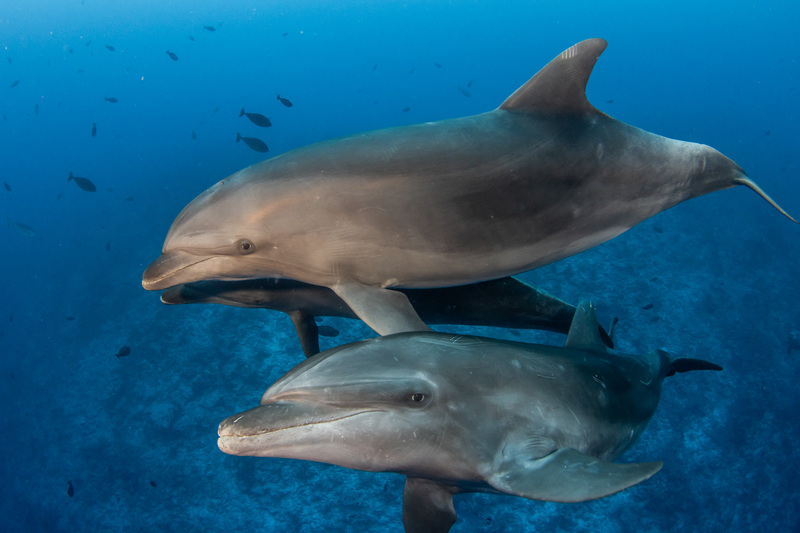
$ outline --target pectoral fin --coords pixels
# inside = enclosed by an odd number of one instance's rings
[[[302,311],[293,311],[288,313],[294,325],[304,353],[307,358],[320,352],[319,344],[318,327],[315,321],[314,316]]]
[[[359,318],[380,335],[387,335],[397,333],[413,331],[429,331],[430,329],[419,317],[405,294],[398,291],[355,283],[348,283],[334,285],[330,288],[356,313]]]
[[[457,518],[453,503],[453,490],[433,481],[419,478],[407,477],[403,495],[403,522],[406,533],[445,533],[449,531]]]
[[[537,460],[506,461],[499,472],[490,477],[488,481],[496,489],[506,493],[531,499],[558,502],[579,502],[608,496],[637,484],[649,478],[661,469],[663,462],[617,464],[605,461],[589,456],[571,448],[563,448]]]

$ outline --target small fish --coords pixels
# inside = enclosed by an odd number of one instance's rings
[[[68,485],[67,492],[68,495],[71,499],[74,495],[74,489],[73,485],[71,481],[68,481]]]
[[[57,200],[61,199],[63,195],[63,193],[61,192],[59,192],[56,197]]]
[[[372,69],[374,72],[377,68],[378,66],[377,62],[376,64],[374,64]]]
[[[239,117],[245,116],[254,124],[261,127],[270,127],[271,123],[268,118],[260,114],[256,113],[246,113],[243,107],[240,112]]]
[[[653,302],[648,304],[642,307],[643,310],[649,310],[653,308],[654,306]]]
[[[340,332],[336,329],[330,326],[324,325],[318,327],[318,334],[322,336],[329,337],[337,337]]]
[[[106,251],[110,251],[110,245],[111,247],[110,241],[111,240],[107,241],[105,248]]]
[[[115,97],[105,97],[104,100],[109,102],[112,103],[117,103],[118,101],[119,100]]]
[[[39,111],[39,105],[37,104],[35,104],[34,108],[34,112],[38,117]]]
[[[764,136],[769,136],[771,134],[771,130],[766,130],[764,134]]]
[[[70,315],[71,316],[66,316],[66,321],[74,321],[75,319],[75,317]]]
[[[78,187],[85,191],[90,192],[96,192],[96,187],[89,179],[75,176],[70,172],[68,177],[68,181],[74,181]]]
[[[196,132],[193,129],[191,132],[191,136],[192,140],[196,140],[197,138]]]
[[[4,181],[3,183],[6,190],[10,192],[12,190],[10,186],[7,182]]]
[[[411,108],[410,107],[406,107],[402,109],[402,112],[409,112]]]
[[[115,52],[115,48],[113,46],[109,45],[104,45],[108,50],[113,52],[114,50]]]
[[[204,26],[203,28],[208,31],[212,32],[216,31],[215,27],[211,26]]]
[[[292,107],[293,105],[293,103],[289,100],[285,98],[280,97],[279,93],[277,96],[277,100],[279,100],[284,106],[288,107]]]
[[[15,228],[21,234],[28,237],[32,237],[36,235],[36,234],[32,227],[28,225],[23,223],[13,222],[9,220],[8,223],[9,226]]]
[[[91,131],[91,136],[94,137],[95,137],[97,132],[96,123],[93,123],[93,125]]]
[[[167,50],[166,53],[173,61],[178,61],[178,56],[174,53]]]
[[[605,103],[609,104],[613,104],[614,102],[614,100],[612,99],[607,99]]]
[[[416,68],[414,67],[410,70],[409,74],[413,74],[415,72]]]
[[[236,142],[243,141],[249,147],[253,150],[259,152],[263,153],[268,152],[268,147],[264,142],[259,139],[250,137],[243,137],[237,132]]]
[[[473,84],[473,82],[471,79],[467,84],[467,88],[471,88],[472,84]]]
[[[460,86],[458,86],[459,91],[465,96],[467,97],[471,97],[471,93],[466,89]]]
[[[119,349],[119,350],[115,355],[118,359],[124,357],[128,356],[130,354],[131,350],[129,346],[126,345]]]
[[[288,32],[284,32],[282,35],[282,37],[286,37],[288,34]]]
[[[194,37],[190,35],[189,38],[191,41],[195,41],[195,38]]]
[[[438,63],[434,63],[434,64],[436,67],[437,68],[442,68],[442,65]]]
[[[152,487],[157,487],[157,485],[155,481],[151,480],[149,482]]]
[[[13,88],[19,85],[20,81],[21,80],[16,80],[11,83],[10,88]]]

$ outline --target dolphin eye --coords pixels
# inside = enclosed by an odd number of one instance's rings
[[[415,393],[411,394],[410,399],[412,402],[416,402],[416,403],[424,401],[425,395],[422,393],[417,392],[419,393]]]
[[[253,253],[256,249],[255,244],[251,241],[247,239],[240,239],[236,244],[237,249],[240,254],[245,255]]]

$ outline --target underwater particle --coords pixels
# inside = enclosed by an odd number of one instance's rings
[[[246,113],[243,107],[240,112],[239,117],[245,116],[254,124],[261,127],[271,127],[271,121],[266,117],[258,113]]]
[[[277,101],[278,99],[284,106],[289,107],[293,107],[293,103],[289,100],[285,98],[282,98],[278,93],[277,97]]]
[[[129,346],[125,345],[126,346],[121,347],[117,353],[115,355],[118,359],[124,357],[128,356],[130,354],[131,350]]]
[[[157,487],[157,485],[155,481],[154,480],[150,480],[149,482],[152,487]]]
[[[340,332],[335,328],[326,325],[318,326],[318,334],[322,336],[329,337],[337,337]]]
[[[95,137],[97,132],[96,123],[93,123],[91,131],[91,136],[94,137]]]
[[[264,142],[259,139],[251,137],[243,137],[237,132],[236,142],[243,141],[249,147],[253,150],[259,152],[263,153],[268,152],[268,147]]]
[[[206,31],[212,32],[216,31],[216,28],[212,26],[203,26],[203,29],[208,30]]]
[[[648,310],[653,309],[654,305],[653,303],[649,303],[642,307],[643,310]]]
[[[166,53],[173,61],[178,61],[178,56],[174,53],[167,50]]]
[[[411,108],[410,107],[407,107],[403,108],[401,112],[409,112]]]
[[[473,82],[471,79],[467,84],[467,88],[471,88],[472,84],[473,84]]]
[[[21,80],[15,80],[10,84],[10,88],[13,88],[19,85],[20,81]]]
[[[74,496],[74,487],[71,481],[72,480],[68,481],[67,495],[71,498]]]
[[[112,103],[117,103],[118,101],[119,100],[115,97],[105,97],[104,100],[109,102]]]
[[[471,93],[466,89],[460,86],[458,86],[459,91],[465,96],[467,97],[471,97]]]
[[[13,222],[9,220],[8,225],[14,228],[21,234],[28,237],[32,237],[36,235],[34,229],[30,226],[26,224],[17,222]]]
[[[10,186],[7,182],[4,181],[3,183],[6,190],[10,192],[12,190]]]
[[[88,179],[83,177],[79,177],[75,176],[70,171],[67,182],[74,181],[78,187],[85,191],[90,192],[96,192],[96,187],[94,183]]]
[[[787,355],[791,354],[792,351],[796,351],[800,352],[800,331],[795,330],[789,334]]]
[[[115,49],[113,46],[109,45],[105,44],[107,45],[104,45],[106,49],[107,49],[112,52],[116,50]]]

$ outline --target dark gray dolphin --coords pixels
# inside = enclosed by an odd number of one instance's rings
[[[357,134],[300,148],[239,171],[208,189],[183,209],[170,228],[161,255],[143,273],[143,288],[153,290],[205,279],[289,278],[333,289],[361,319],[380,334],[427,329],[404,294],[388,288],[424,288],[463,285],[520,273],[580,252],[615,237],[641,221],[687,199],[738,185],[747,185],[779,209],[734,162],[709,146],[664,138],[617,121],[594,108],[587,100],[584,91],[595,62],[607,45],[603,39],[590,39],[565,50],[491,113]]]
[[[545,292],[514,278],[504,278],[470,285],[435,289],[401,289],[426,324],[451,324],[476,325],[522,329],[541,329],[567,334],[575,311],[575,307]],[[286,279],[256,279],[235,281],[204,281],[178,285],[163,292],[160,300],[166,304],[211,303],[242,307],[272,309],[288,314],[295,327],[306,358],[319,352],[318,328],[314,317],[325,316],[357,318],[354,312],[331,289]],[[601,333],[607,345],[614,347],[609,335],[601,327]]]
[[[641,482],[660,470],[662,462],[623,464],[610,462],[633,444],[656,411],[663,379],[677,372],[701,369],[721,370],[718,365],[695,359],[672,359],[662,350],[642,356],[625,355],[608,349],[600,337],[593,307],[586,301],[579,306],[564,347],[525,344],[431,332],[412,332],[381,337],[332,349],[303,361],[266,391],[258,407],[230,417],[220,423],[218,445],[222,451],[235,455],[292,458],[324,462],[359,470],[396,472],[407,476],[403,500],[403,519],[407,532],[447,532],[456,519],[452,496],[464,492],[504,493],[537,500],[575,502],[607,496]]]

